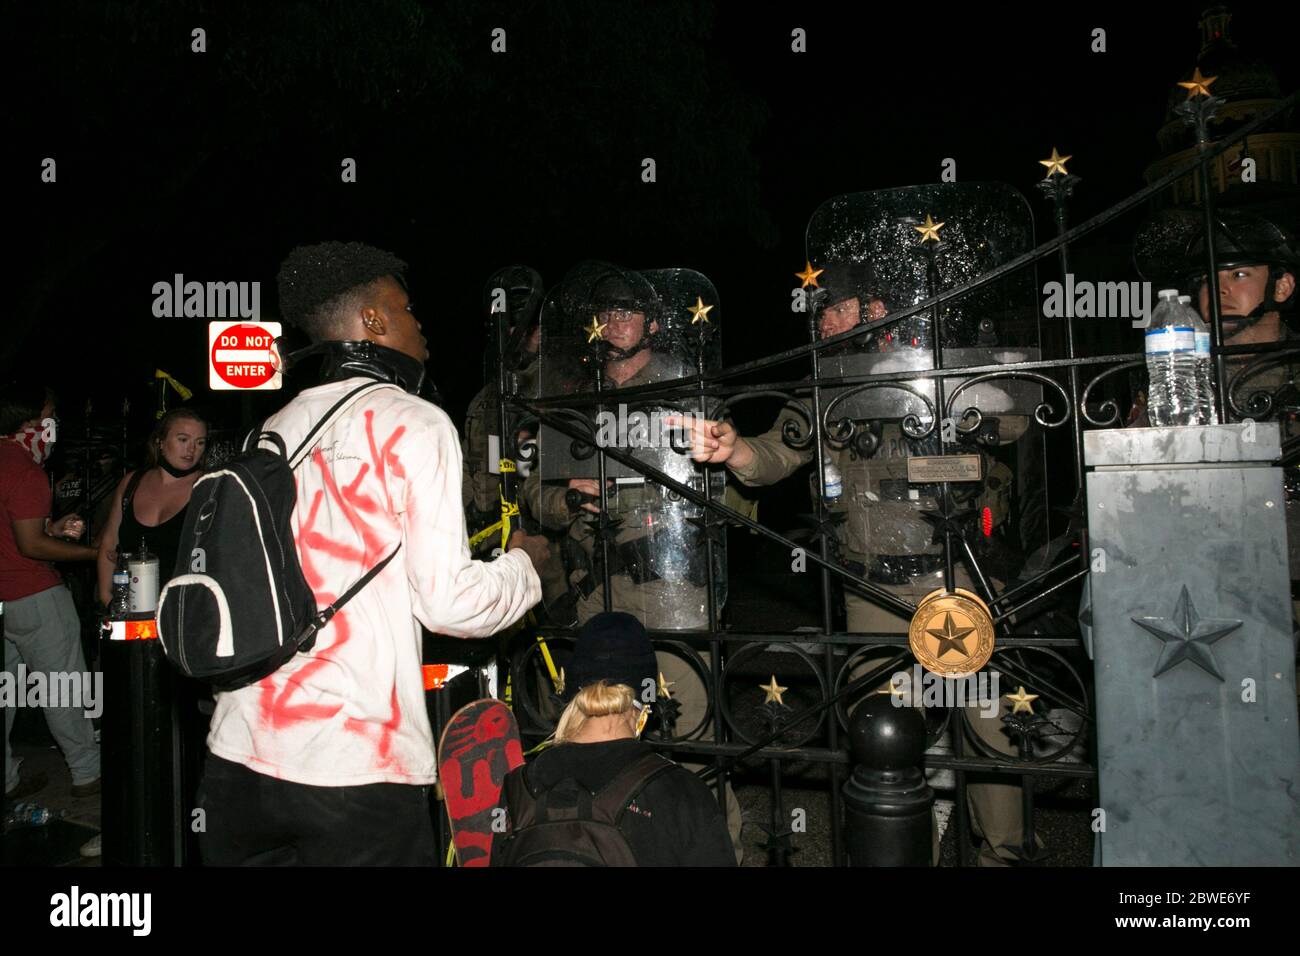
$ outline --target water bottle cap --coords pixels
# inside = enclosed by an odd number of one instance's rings
[[[1178,295],[1178,301],[1183,304],[1190,304],[1191,300],[1191,295]]]
[[[1179,294],[1178,289],[1166,289],[1158,291],[1158,298],[1165,299],[1177,298]]]

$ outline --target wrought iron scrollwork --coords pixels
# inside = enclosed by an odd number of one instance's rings
[[[765,398],[779,398],[801,415],[809,425],[806,435],[793,417],[785,417],[782,424],[783,441],[792,448],[802,450],[811,446],[814,436],[812,413],[804,402],[788,392],[776,390],[760,390],[748,392],[729,398],[715,406],[710,413],[711,420],[720,420],[732,408],[741,402]]]
[[[1068,422],[1071,416],[1069,395],[1064,386],[1049,376],[1034,371],[998,371],[972,377],[964,381],[955,388],[949,397],[946,412],[950,417],[958,397],[962,392],[975,385],[1001,379],[1017,379],[1033,381],[1055,390],[1060,395],[1065,409],[1060,418],[1055,420],[1049,420],[1046,415],[1054,410],[1049,402],[1040,402],[1035,408],[1033,416],[1037,423],[1046,428],[1057,428]],[[970,428],[959,428],[963,433],[978,429],[982,420],[982,414],[976,406],[969,406],[963,411],[962,420],[972,415],[976,416],[976,424]]]
[[[903,416],[900,427],[909,438],[918,439],[926,437],[933,432],[937,419],[935,406],[929,397],[908,382],[870,382],[851,388],[836,396],[830,403],[823,414],[823,424],[829,442],[834,447],[840,448],[855,440],[860,430],[860,424],[846,416],[835,421],[835,409],[848,399],[870,389],[885,388],[909,392],[925,406],[928,413],[925,419],[914,413]]]
[[[1095,418],[1089,414],[1087,406],[1089,397],[1093,389],[1104,379],[1123,371],[1139,367],[1145,367],[1145,358],[1112,366],[1092,378],[1084,389],[1079,401],[1079,411],[1084,420],[1093,426],[1108,427],[1119,422],[1121,415],[1119,404],[1113,399],[1107,399],[1100,404],[1099,409],[1106,418]]]
[[[1238,418],[1264,419],[1274,413],[1281,392],[1296,387],[1288,375],[1288,381],[1271,391],[1263,388],[1250,392],[1243,405],[1237,401],[1238,391],[1243,382],[1254,377],[1266,369],[1296,361],[1300,354],[1300,349],[1287,349],[1282,351],[1270,352],[1253,360],[1232,374],[1229,380],[1225,398],[1229,409]]]

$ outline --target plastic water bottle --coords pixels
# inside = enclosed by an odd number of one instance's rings
[[[129,599],[130,577],[128,566],[128,554],[119,549],[117,561],[112,577],[111,599],[108,614],[110,620],[126,620],[129,613]]]
[[[1196,376],[1198,395],[1198,424],[1219,424],[1215,403],[1214,374],[1210,351],[1210,334],[1208,326],[1201,318],[1199,313],[1191,303],[1191,295],[1180,295],[1178,301],[1194,330],[1195,340]]]
[[[825,499],[828,503],[835,503],[842,495],[843,483],[841,473],[832,460],[827,458],[825,462],[824,473]]]
[[[34,803],[18,803],[4,816],[4,829],[43,827],[53,819],[61,819],[66,813],[52,813],[49,809]]]
[[[1152,426],[1184,426],[1198,423],[1196,363],[1195,354],[1195,330],[1178,302],[1178,290],[1169,289],[1158,292],[1159,302],[1153,311],[1150,327],[1146,330],[1145,350],[1149,381],[1148,416]]]

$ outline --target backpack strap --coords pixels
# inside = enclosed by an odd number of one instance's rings
[[[655,752],[649,752],[623,769],[594,796],[592,803],[592,819],[605,819],[618,826],[630,802],[654,779],[676,766],[672,761]]]
[[[383,570],[401,549],[401,542],[382,560],[368,571],[345,592],[331,604],[317,613],[313,618],[304,632],[304,636],[319,630],[323,628],[337,612],[362,590],[371,580]]]
[[[507,773],[503,783],[503,795],[511,830],[515,831],[531,825],[536,821],[538,814],[537,798],[528,785],[525,775],[527,767],[521,766]]]
[[[370,381],[349,392],[336,402],[309,431],[307,435],[289,458],[289,467],[294,470],[312,449],[318,436],[331,426],[353,403],[369,392],[387,388],[398,388],[393,383]]]

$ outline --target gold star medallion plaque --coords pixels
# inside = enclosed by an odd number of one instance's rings
[[[990,613],[983,601],[969,591],[948,592],[940,590],[929,595],[920,602],[909,629],[909,645],[917,660],[930,672],[949,677],[964,676],[977,672],[988,662],[994,649],[994,627]]]

